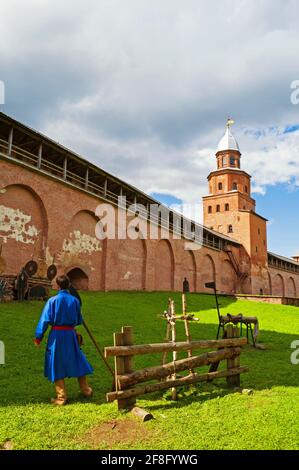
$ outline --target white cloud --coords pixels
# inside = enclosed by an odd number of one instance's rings
[[[119,0],[60,1],[56,0],[3,0],[1,4],[0,45],[2,72],[7,91],[5,111],[30,124],[106,169],[147,192],[171,194],[187,203],[198,202],[207,192],[206,176],[215,166],[214,150],[223,133],[226,116],[232,115],[238,122],[234,131],[243,152],[243,168],[253,175],[253,187],[256,192],[266,192],[267,186],[282,182],[299,186],[299,132],[282,134],[285,124],[297,123],[299,107],[290,104],[290,83],[298,78],[299,32],[298,27],[299,5],[297,0],[283,0],[255,2],[248,0],[213,0],[209,2],[198,0],[130,0],[126,2]],[[262,135],[256,139],[256,131]]]

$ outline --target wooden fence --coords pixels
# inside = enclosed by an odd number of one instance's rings
[[[229,324],[226,328],[226,339],[160,343],[135,345],[133,341],[133,328],[128,326],[123,327],[121,333],[114,333],[114,346],[105,348],[105,357],[115,357],[115,381],[116,387],[115,391],[107,393],[106,397],[108,402],[118,401],[118,409],[131,409],[135,407],[136,397],[142,395],[171,388],[174,389],[199,382],[208,382],[225,377],[229,386],[240,387],[240,374],[249,370],[246,366],[240,366],[241,346],[247,345],[247,338],[239,338],[239,331],[236,326]],[[192,352],[188,357],[151,367],[138,370],[134,370],[134,356],[147,354],[177,352],[181,351]],[[216,351],[210,351],[200,355],[194,355],[194,351],[204,349],[216,349]],[[195,368],[209,366],[208,371],[202,373],[195,372]],[[176,377],[177,372],[187,371],[191,372],[187,376]],[[220,362],[226,360],[226,369],[218,370]],[[144,383],[154,380],[159,382],[146,384]]]

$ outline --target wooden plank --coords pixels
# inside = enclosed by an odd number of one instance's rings
[[[190,329],[187,317],[186,318],[187,308],[186,295],[184,292],[182,295],[182,311],[184,319],[184,325],[185,329],[186,339],[188,342],[191,342],[191,338]],[[192,349],[189,349],[188,352],[188,356],[189,358],[192,357]],[[190,369],[190,373],[193,373],[193,371],[194,370]]]
[[[222,360],[234,357],[241,353],[241,348],[237,347],[238,348],[230,348],[222,349],[218,351],[208,352],[198,356],[190,357],[177,360],[175,364],[171,362],[162,365],[150,367],[134,371],[130,374],[118,375],[118,381],[122,390],[140,383],[156,379],[157,380],[162,379],[173,374],[175,369],[178,373],[188,369],[192,369],[206,365],[217,363],[217,364]]]
[[[13,127],[11,127],[9,132],[8,143],[8,156],[10,157],[12,153],[13,139],[13,129],[14,131]]]
[[[226,334],[227,338],[238,338],[239,336],[239,329],[238,327],[231,324],[230,324],[226,326]],[[235,357],[227,359],[227,370],[238,368],[240,365],[240,358],[239,356],[235,356]],[[240,375],[234,375],[232,376],[227,376],[227,382],[228,386],[233,387],[240,387]]]
[[[117,378],[118,374],[125,374],[124,359],[123,357],[115,357],[115,378],[116,392],[120,391],[120,387]],[[114,344],[117,348],[117,346],[122,346],[123,344],[123,333],[114,333]],[[124,409],[126,409],[126,400],[118,399],[118,408],[119,410]]]
[[[153,415],[150,413],[138,407],[134,407],[131,411],[133,415],[134,415],[141,419],[143,423],[144,422],[148,421],[152,419],[153,419]]]
[[[247,344],[247,338],[230,338],[232,339],[209,340],[202,340],[187,342],[165,343],[160,343],[126,346],[114,346],[105,348],[105,357],[119,356],[117,357],[159,353],[162,352],[183,351],[187,351],[191,348],[192,350],[228,347],[242,346]]]
[[[42,157],[43,145],[41,142],[38,148],[38,161],[37,165],[40,170],[42,162]]]
[[[176,323],[174,318],[175,314],[175,310],[174,301],[172,300],[170,304],[170,311],[172,319],[171,324],[171,335],[172,343],[176,343]],[[177,351],[174,350],[172,354],[173,356],[173,367],[172,380],[175,381],[176,379],[176,363],[175,365],[177,358]],[[177,391],[175,387],[173,387],[171,391],[172,395],[172,400],[177,400]]]
[[[242,367],[234,368],[228,370],[218,371],[211,373],[206,373],[201,375],[195,374],[188,376],[175,380],[171,380],[154,384],[149,384],[129,389],[123,391],[119,391],[111,392],[106,394],[106,398],[108,402],[112,402],[115,400],[125,399],[159,391],[168,389],[174,387],[178,387],[187,385],[199,382],[205,382],[212,379],[212,380],[225,377],[237,375],[248,371],[250,369],[244,366]]]
[[[124,326],[123,328],[122,326],[123,341],[123,345],[132,345],[133,343],[133,328],[130,326]],[[127,356],[123,358],[124,364],[124,370],[126,374],[129,374],[133,372],[134,368],[134,357],[132,356]],[[126,403],[121,404],[127,409],[132,409],[136,403],[136,401],[135,397],[133,397],[128,399],[127,398]],[[122,384],[122,389],[124,388]]]

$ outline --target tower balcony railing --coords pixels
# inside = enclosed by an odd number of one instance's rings
[[[111,204],[118,207],[120,195],[108,189],[104,184],[100,185],[77,174],[64,167],[57,164],[50,160],[44,155],[40,158],[36,155],[12,143],[10,155],[8,142],[0,138],[0,153],[2,158],[19,163],[36,171],[53,177],[61,182],[69,184],[86,192],[90,193]],[[223,250],[227,241],[211,233],[206,228],[199,224],[186,218],[181,214],[168,208],[162,204],[159,205],[172,214],[172,219],[181,220],[181,224],[175,224],[168,219],[164,219],[160,213],[158,216],[140,208],[138,201],[133,202],[127,198],[124,208],[133,214],[137,212],[141,218],[175,234],[185,239],[207,247],[219,250]],[[148,203],[152,205],[153,201],[149,199]],[[191,225],[191,230],[185,229]]]

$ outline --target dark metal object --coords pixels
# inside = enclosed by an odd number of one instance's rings
[[[32,299],[39,300],[46,300],[47,298],[47,292],[44,286],[37,285],[32,287],[28,290],[28,300],[34,300]]]
[[[31,260],[32,261],[27,262],[24,268],[28,276],[31,277],[36,273],[38,269],[38,265],[35,261]]]
[[[243,323],[246,327],[246,335],[248,341],[249,339],[249,331],[250,331],[252,339],[253,345],[254,347],[256,343],[254,336],[251,323],[247,321],[246,320],[246,316],[244,319],[241,313],[238,317],[227,314],[229,321],[225,320],[221,314],[220,314],[218,298],[217,296],[216,283],[214,282],[207,282],[209,283],[205,283],[205,287],[213,289],[214,291],[216,306],[218,317],[219,324],[218,326],[217,335],[216,339],[220,338],[219,337],[221,327],[223,331],[223,338],[225,334],[225,325],[228,323],[240,323],[240,336],[242,336],[242,329]]]
[[[47,278],[51,281],[56,277],[57,273],[57,267],[53,264],[49,266],[47,270]]]

